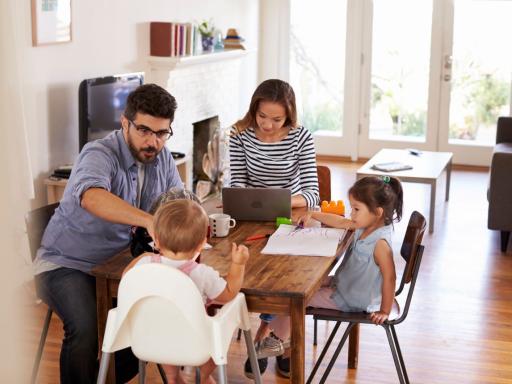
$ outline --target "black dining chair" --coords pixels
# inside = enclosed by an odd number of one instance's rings
[[[54,203],[33,210],[26,214],[25,219],[27,233],[32,262],[35,259],[37,251],[40,246],[44,232],[48,223],[59,203]],[[48,331],[53,311],[48,307],[45,318],[32,370],[30,383],[35,383],[43,351],[44,346]]]
[[[395,299],[401,304],[398,310],[391,313],[389,319],[380,325],[385,329],[400,383],[403,384],[410,383],[395,329],[395,325],[399,324],[404,321],[408,313],[418,275],[424,249],[421,244],[426,225],[426,220],[419,212],[414,211],[411,215],[401,248],[400,254],[406,263],[399,287],[395,294]],[[342,322],[347,322],[348,325],[319,383],[325,382],[350,332],[356,324],[373,324],[370,318],[370,314],[365,312],[345,312],[333,310],[316,308],[308,308],[306,313],[313,316],[315,320],[321,320],[336,321],[335,326],[328,339],[306,383],[311,383]]]

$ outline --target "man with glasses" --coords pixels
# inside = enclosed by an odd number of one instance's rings
[[[40,296],[58,315],[63,321],[65,334],[61,351],[60,362],[61,383],[92,383],[96,381],[98,354],[96,312],[95,279],[89,274],[92,268],[102,263],[129,246],[131,227],[145,227],[153,235],[152,215],[148,213],[153,201],[164,192],[173,187],[183,187],[172,154],[165,144],[172,135],[171,125],[177,105],[174,97],[162,88],[154,84],[147,84],[139,87],[128,96],[126,108],[121,119],[121,129],[112,133],[106,137],[87,144],[78,157],[58,208],[48,224],[34,264],[37,286]],[[116,376],[118,382],[126,382],[137,373],[138,364],[130,349],[116,353]]]

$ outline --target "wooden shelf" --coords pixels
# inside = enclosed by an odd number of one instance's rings
[[[148,61],[151,68],[172,70],[176,68],[181,68],[196,65],[210,63],[227,60],[238,59],[242,58],[247,55],[250,51],[238,49],[226,50],[209,53],[205,53],[197,55],[174,57],[167,57],[149,56]]]

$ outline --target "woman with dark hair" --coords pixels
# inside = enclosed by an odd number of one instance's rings
[[[230,169],[231,173],[230,186],[235,187],[286,188],[291,190],[292,196],[292,207],[311,207],[319,204],[319,195],[314,144],[312,134],[305,128],[297,123],[297,116],[294,91],[288,83],[277,79],[262,81],[253,94],[247,114],[233,126],[230,136]]]
[[[312,207],[319,204],[319,193],[315,151],[312,134],[297,122],[297,115],[294,91],[288,83],[277,79],[270,79],[261,83],[254,92],[247,114],[232,127],[230,138],[230,155],[231,187],[285,188],[292,190],[291,207]],[[266,314],[260,316],[262,321],[255,338],[261,374],[265,371],[269,357],[276,356],[277,370],[281,375],[289,377],[289,344],[288,335],[280,335],[278,328],[272,330],[275,316]],[[253,377],[248,359],[244,370],[247,377]]]

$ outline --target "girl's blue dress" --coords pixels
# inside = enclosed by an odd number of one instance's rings
[[[373,232],[363,240],[359,239],[363,231],[362,229],[356,230],[353,243],[347,252],[345,260],[335,274],[333,279],[334,291],[332,298],[340,309],[347,312],[356,312],[360,311],[373,312],[380,310],[381,298],[382,275],[378,266],[374,260],[374,251],[377,240],[384,239],[391,248],[392,225],[388,225],[379,228]]]

